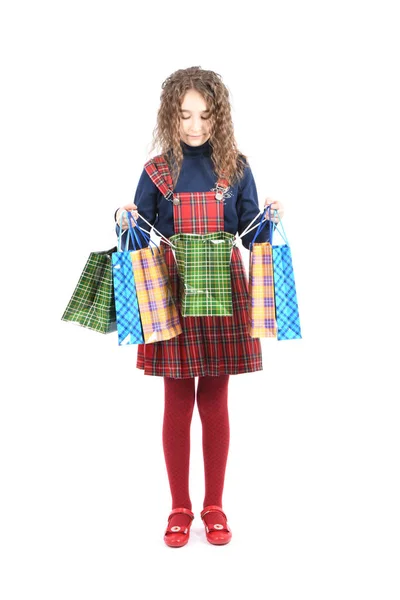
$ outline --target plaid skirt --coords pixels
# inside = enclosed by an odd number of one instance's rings
[[[179,278],[176,263],[171,248],[162,241],[165,248],[165,259],[171,281],[172,291],[179,313],[183,333],[169,340],[147,344],[138,344],[136,368],[144,370],[144,375],[163,376],[171,378],[189,378],[203,376],[218,376],[224,374],[238,374],[262,370],[262,354],[260,338],[251,338],[248,332],[249,323],[248,302],[248,282],[240,249],[235,245],[232,252],[231,271],[233,316],[214,316],[182,317],[179,296]]]

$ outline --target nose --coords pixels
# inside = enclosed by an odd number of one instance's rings
[[[191,135],[200,135],[203,129],[201,117],[193,117],[191,122],[191,126],[190,131],[191,131]]]

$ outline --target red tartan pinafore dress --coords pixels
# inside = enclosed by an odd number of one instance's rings
[[[138,344],[136,368],[144,370],[144,374],[174,378],[190,378],[198,376],[217,376],[225,374],[237,374],[262,370],[262,356],[260,339],[251,337],[248,332],[248,282],[240,250],[234,244],[231,259],[231,275],[233,316],[214,316],[182,317],[179,294],[179,277],[175,260],[171,247],[162,240],[165,252],[165,259],[170,278],[173,296],[178,309],[183,333],[169,340],[147,344]],[[168,165],[161,154],[147,161],[144,167],[154,183],[166,199],[173,202],[174,233],[188,233],[205,234],[224,230],[224,199],[221,191],[226,187],[227,181],[223,179],[217,180],[216,191],[173,193],[173,184]]]

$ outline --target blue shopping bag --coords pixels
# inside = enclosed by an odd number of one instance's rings
[[[296,290],[291,251],[278,211],[273,211],[278,217],[280,227],[271,220],[270,207],[266,207],[269,212],[270,242],[272,247],[275,302],[277,329],[277,340],[302,339]],[[280,245],[273,245],[273,233],[276,228],[285,243]]]
[[[118,346],[144,343],[143,332],[138,303],[131,259],[131,250],[128,250],[129,244],[129,235],[134,249],[142,248],[140,237],[135,231],[136,227],[132,227],[129,216],[131,215],[127,214],[129,229],[125,231],[125,239],[124,250],[122,250],[122,217],[124,213],[121,214],[120,229],[118,239],[117,252],[112,253],[112,266],[114,290],[117,329],[118,335]],[[142,234],[147,243],[146,237],[142,232]]]

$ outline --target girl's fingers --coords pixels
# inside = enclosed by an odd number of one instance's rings
[[[117,223],[118,221],[119,223],[121,214],[122,214],[122,228],[127,230],[128,226],[128,222],[126,212],[130,213],[133,217],[131,221],[132,226],[135,227],[136,225],[134,218],[137,222],[138,218],[138,214],[137,207],[134,205],[129,205],[129,207],[127,206],[122,208],[122,210],[118,216]],[[133,206],[134,208],[131,207]]]
[[[268,205],[270,209],[266,214],[266,217],[269,218],[269,214],[271,214],[271,221],[275,222],[279,222],[279,218],[282,219],[284,213],[284,209],[282,203],[278,201],[273,201],[272,199],[268,198],[267,198],[264,205],[265,209]],[[274,215],[274,210],[278,211],[278,215]]]
[[[136,222],[138,219],[138,211],[136,210],[131,210],[130,213],[133,217],[133,220],[132,218],[130,219],[131,221],[132,226],[136,226],[135,220]]]
[[[135,204],[125,205],[124,209],[132,214],[136,220],[138,218],[137,214],[138,215],[137,207]]]
[[[280,218],[281,219],[282,219],[283,213],[282,211],[279,211],[279,216],[277,215],[272,211],[271,212],[267,211],[265,218],[270,220],[275,223],[278,223]]]

